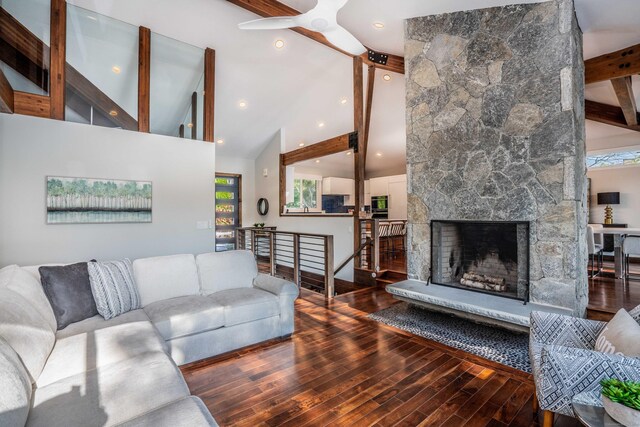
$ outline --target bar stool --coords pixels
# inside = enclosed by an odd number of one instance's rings
[[[397,238],[402,236],[402,231],[404,226],[404,222],[391,222],[390,226],[389,237],[390,241],[391,239],[391,249],[392,255],[395,251],[395,241]]]
[[[631,275],[629,271],[630,257],[640,257],[640,236],[627,236],[623,242],[623,251],[626,271],[625,276],[626,279],[632,278],[636,279],[640,279],[640,275],[635,274]]]
[[[595,243],[594,231],[594,227],[588,224],[587,229],[587,245],[590,262],[590,273],[589,277],[593,278],[594,277],[600,274],[602,268],[603,258],[603,246]],[[597,263],[598,272],[594,274],[594,263]]]
[[[388,241],[390,229],[390,224],[387,222],[379,222],[379,227],[378,231],[379,241],[381,242],[386,241],[385,252],[388,251],[389,245],[388,246]],[[382,252],[382,246],[379,251]]]

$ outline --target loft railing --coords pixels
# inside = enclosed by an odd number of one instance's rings
[[[238,228],[236,235],[237,249],[251,250],[254,254],[261,272],[290,280],[300,287],[324,294],[327,299],[335,297],[334,273],[334,246],[332,235],[276,231],[275,228],[265,227],[263,228]]]
[[[202,49],[159,35],[144,27],[136,27],[98,13],[68,3],[64,0],[50,0],[39,4],[23,1],[0,2],[0,59],[7,67],[0,67],[0,112],[15,113],[172,136],[178,136],[214,142],[215,50]]]

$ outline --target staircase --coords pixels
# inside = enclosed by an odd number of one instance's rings
[[[376,285],[380,287],[384,287],[384,286],[402,281],[407,279],[407,275],[406,272],[397,271],[391,270],[381,270],[376,277]]]

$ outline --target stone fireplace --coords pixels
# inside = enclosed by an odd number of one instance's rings
[[[529,277],[515,276],[505,277],[506,291],[525,300],[524,283],[529,285],[528,297],[532,302],[571,309],[576,315],[584,315],[588,297],[586,270],[586,177],[584,123],[584,67],[582,55],[582,37],[571,0],[553,0],[542,3],[516,5],[409,19],[406,24],[407,154],[409,190],[408,271],[410,278],[425,281],[445,272],[432,270],[432,256],[441,257],[442,264],[464,266],[464,261],[449,259],[452,254],[432,254],[433,239],[441,238],[432,227],[435,221],[527,223]],[[495,249],[472,247],[471,252],[485,251],[487,266],[498,257],[504,269],[515,275],[508,258],[495,254]],[[523,229],[516,227],[516,246]],[[459,230],[457,239],[466,239],[464,230]]]
[[[529,222],[475,221],[446,221],[432,220],[431,225],[431,282],[437,284],[493,294],[500,296],[528,301],[529,291]]]

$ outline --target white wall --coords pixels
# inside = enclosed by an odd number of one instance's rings
[[[169,254],[206,252],[214,250],[214,231],[196,229],[196,222],[213,220],[215,158],[215,148],[213,144],[114,129],[110,129],[17,115],[0,114],[0,266],[15,263],[23,265],[50,262],[69,262],[93,259],[134,258]],[[46,225],[45,180],[46,175],[78,177],[144,180],[153,182],[153,222],[148,224],[112,224]]]
[[[238,174],[242,175],[242,227],[250,226],[257,222],[259,217],[255,200],[255,176],[256,172],[254,160],[235,157],[216,155],[216,173],[223,173]]]
[[[255,204],[259,198],[264,197],[269,201],[270,207],[269,213],[260,220],[267,226],[277,226],[279,230],[285,231],[302,232],[334,235],[334,264],[336,268],[353,253],[353,217],[288,217],[279,215],[279,159],[284,139],[284,130],[280,130],[255,161],[256,176],[255,181]],[[336,277],[346,280],[353,280],[353,264],[351,261]],[[263,177],[263,169],[268,169],[268,177]]]
[[[604,219],[604,206],[597,205],[597,198],[596,196],[598,192],[620,192],[621,205],[613,206],[615,223],[626,223],[630,227],[640,227],[640,166],[625,166],[627,167],[593,169],[589,169],[586,176],[591,179],[591,186],[592,206],[590,210],[590,222],[602,223]]]

